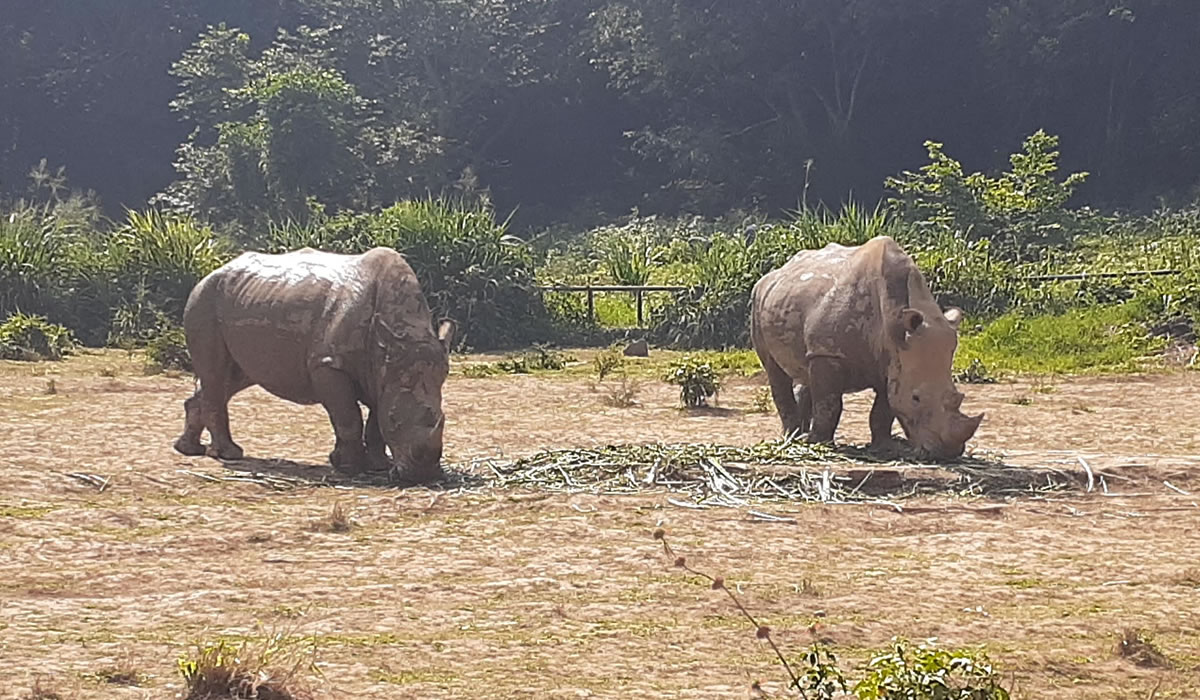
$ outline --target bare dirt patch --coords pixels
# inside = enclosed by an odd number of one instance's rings
[[[1194,493],[1200,488],[1200,373],[967,387],[968,409],[989,411],[974,447],[1007,451],[1012,462],[1077,467],[1078,458],[1125,476],[1107,483],[1111,495],[1067,493],[1002,501],[936,498],[908,502],[904,513],[865,506],[808,505],[777,501],[757,506],[787,520],[753,520],[744,509],[691,510],[672,506],[665,491],[625,496],[498,490],[443,491],[313,487],[279,493],[252,483],[206,481],[179,471],[217,472],[217,463],[172,452],[191,379],[146,376],[122,354],[107,353],[53,366],[0,365],[0,666],[9,673],[1,697],[23,697],[39,684],[70,698],[160,698],[183,690],[175,659],[202,641],[253,639],[265,626],[285,625],[313,638],[324,680],[313,679],[324,697],[739,697],[758,679],[778,690],[777,663],[722,596],[670,567],[650,533],[661,524],[690,561],[737,587],[786,651],[798,653],[817,629],[851,666],[896,634],[954,645],[983,645],[1017,683],[1018,698],[1145,698],[1159,683],[1158,698],[1200,697],[1200,610],[1195,579],[1200,517]],[[674,387],[645,380],[634,408],[610,408],[584,378],[515,377],[452,379],[447,389],[447,459],[518,456],[549,448],[652,441],[750,444],[778,434],[775,416],[749,413],[758,380],[735,381],[720,393],[720,412],[680,412]],[[320,408],[295,407],[252,389],[232,402],[233,431],[251,456],[307,476],[325,475],[333,435]],[[1148,667],[1118,652],[1126,630],[1139,630],[1167,660]],[[841,438],[865,442],[868,396],[849,399]],[[113,667],[140,674],[137,686],[104,682]],[[94,474],[108,481],[103,489],[66,473]],[[334,520],[335,505],[351,528],[313,527]],[[45,394],[46,377],[54,377],[57,393]]]

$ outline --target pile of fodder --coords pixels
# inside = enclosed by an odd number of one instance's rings
[[[610,445],[602,448],[549,450],[510,462],[486,461],[481,464],[488,472],[481,475],[494,486],[605,493],[631,493],[659,487],[686,494],[699,503],[734,505],[756,499],[781,499],[831,503],[864,502],[934,493],[1003,496],[1060,489],[1079,484],[1079,475],[1058,469],[1013,467],[993,458],[965,457],[950,463],[928,463],[913,458],[881,459],[863,448],[815,446],[792,438],[743,447],[699,443],[675,444]]]

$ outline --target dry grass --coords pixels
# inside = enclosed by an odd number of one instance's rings
[[[185,684],[185,700],[307,700],[314,697],[305,677],[315,674],[315,647],[309,639],[278,631],[256,639],[238,641],[221,639],[198,645],[193,653],[179,660],[178,665]]]
[[[61,693],[53,682],[40,677],[35,679],[33,685],[30,690],[22,694],[17,695],[17,700],[68,700],[68,696]]]
[[[639,380],[621,376],[592,385],[593,391],[599,394],[601,402],[606,406],[614,408],[630,408],[638,405],[637,397],[642,388],[642,384]]]
[[[1131,661],[1141,667],[1162,669],[1171,668],[1173,665],[1166,655],[1162,652],[1146,631],[1139,629],[1127,628],[1122,631],[1117,644],[1117,652],[1120,657]]]
[[[328,514],[312,523],[311,529],[316,532],[337,533],[349,533],[354,527],[354,523],[351,519],[348,511],[341,501],[334,502]]]
[[[707,588],[677,575],[648,536],[665,526],[698,567],[719,571],[770,629],[786,655],[807,647],[814,618],[848,670],[897,635],[958,647],[984,645],[1000,670],[1014,675],[1022,697],[1085,700],[1144,698],[1161,682],[1158,698],[1200,697],[1200,614],[1195,606],[1196,499],[1164,488],[1163,479],[1193,494],[1200,490],[1200,373],[1060,381],[1026,408],[1009,405],[1011,385],[968,387],[967,410],[989,412],[973,446],[1009,450],[1010,463],[1078,469],[1077,456],[1110,473],[1109,495],[1070,492],[992,502],[942,497],[908,501],[902,514],[882,508],[766,501],[744,508],[682,509],[662,490],[625,496],[517,490],[400,491],[367,485],[275,491],[257,482],[202,480],[179,471],[237,476],[251,470],[318,481],[334,476],[326,461],[333,437],[321,408],[293,406],[253,389],[233,400],[234,433],[253,459],[224,469],[212,459],[182,457],[171,450],[193,382],[169,376],[143,377],[138,359],[107,352],[40,367],[0,362],[0,661],[18,698],[42,676],[70,681],[109,667],[121,649],[147,680],[137,689],[90,681],[49,691],[77,700],[187,696],[175,659],[197,653],[186,640],[260,640],[258,620],[304,621],[306,637],[319,647],[323,682],[304,668],[295,680],[337,688],[322,697],[385,698],[573,697],[736,698],[757,678],[772,695],[781,690],[777,660]],[[446,388],[447,458],[518,457],[546,449],[655,441],[751,445],[779,434],[776,416],[744,413],[761,381],[733,381],[721,393],[726,413],[681,413],[675,388],[648,380],[633,409],[604,408],[583,377],[565,380],[531,376],[471,379],[454,376]],[[1174,667],[1146,668],[1114,656],[1114,629],[1144,629]],[[848,396],[841,438],[865,443],[870,398]],[[331,516],[334,499],[353,507],[354,530],[336,537],[311,531],[311,523]],[[104,491],[63,474],[94,474],[111,480]],[[116,366],[120,392],[97,369]],[[41,393],[47,377],[57,380],[56,396]],[[779,521],[750,517],[750,509],[780,516]]]

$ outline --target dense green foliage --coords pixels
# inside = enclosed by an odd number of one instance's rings
[[[705,406],[708,400],[719,391],[720,381],[718,374],[711,364],[694,357],[687,356],[671,365],[664,379],[666,382],[680,387],[680,402],[684,407],[693,408]]]
[[[19,189],[24,172],[43,157],[68,166],[78,181],[99,190],[114,217],[122,205],[140,209],[154,195],[211,223],[234,222],[247,231],[250,223],[304,211],[310,195],[326,206],[372,209],[424,194],[490,190],[502,212],[519,208],[517,224],[610,218],[637,206],[645,213],[717,215],[740,206],[770,211],[855,196],[874,201],[885,177],[911,167],[926,139],[944,145],[974,171],[1002,167],[1010,144],[1043,127],[1070,143],[1068,169],[1091,172],[1078,194],[1093,205],[1149,207],[1159,195],[1190,201],[1200,170],[1200,102],[1194,87],[1200,79],[1200,5],[1191,0],[932,0],[911,5],[864,0],[817,0],[699,3],[681,0],[485,0],[244,2],[240,0],[124,0],[116,5],[85,0],[12,0],[0,16],[0,186]]]

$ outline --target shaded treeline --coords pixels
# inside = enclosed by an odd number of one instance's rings
[[[1062,137],[1063,168],[1092,172],[1078,197],[1099,206],[1148,207],[1157,196],[1190,201],[1200,176],[1200,4],[1194,0],[576,0],[123,0],[8,0],[0,17],[0,190],[20,194],[30,167],[43,158],[66,168],[74,184],[95,189],[111,212],[156,201],[244,231],[268,218],[299,217],[318,203],[336,208],[375,208],[430,191],[487,189],[502,212],[519,206],[516,225],[534,225],[628,211],[713,214],[744,206],[774,211],[800,203],[878,197],[885,176],[920,165],[926,138],[941,142],[970,169],[996,169],[1023,138],[1041,127]]]

